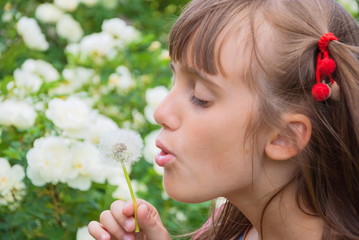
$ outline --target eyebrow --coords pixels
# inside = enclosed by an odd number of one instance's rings
[[[209,78],[202,72],[188,66],[184,65],[181,67],[187,72],[195,75],[209,83],[215,85],[217,87],[221,88],[221,86],[217,83],[213,81],[213,80]],[[174,73],[175,71],[175,70],[173,62],[170,62],[170,68],[171,68]]]

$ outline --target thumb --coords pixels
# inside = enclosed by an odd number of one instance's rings
[[[146,240],[169,240],[171,239],[168,232],[164,227],[161,220],[157,210],[151,205],[145,203],[141,203],[138,207],[137,212],[138,224],[139,222],[141,233],[142,233],[146,236]]]

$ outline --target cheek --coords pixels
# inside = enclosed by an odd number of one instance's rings
[[[251,156],[251,152],[247,146],[250,144],[244,144],[244,138],[245,128],[238,121],[232,123],[227,121],[228,124],[217,125],[213,124],[212,126],[197,126],[192,132],[192,138],[186,138],[189,140],[182,146],[186,146],[183,152],[186,157],[185,161],[193,167],[188,169],[195,174],[206,173],[216,175],[234,175],[239,173],[246,169],[251,169],[251,165],[252,161]]]
[[[166,190],[171,197],[179,201],[190,202],[195,202],[206,201],[221,196],[225,196],[238,190],[246,188],[251,185],[253,164],[252,152],[249,147],[251,144],[244,144],[247,122],[244,118],[247,116],[244,112],[232,111],[234,109],[224,109],[226,110],[217,111],[213,114],[203,115],[194,119],[189,115],[176,133],[176,143],[178,155],[178,161],[171,167],[165,169],[164,182]],[[236,112],[238,114],[230,114]]]
[[[184,158],[179,159],[179,163],[173,167],[165,170],[164,179],[164,184],[166,191],[170,197],[178,201],[190,203],[194,203],[206,201],[219,197],[225,197],[229,196],[233,193],[246,189],[251,186],[252,174],[252,160],[250,154],[243,152],[239,147],[229,146],[205,147],[192,144],[191,147],[193,151],[191,155],[188,148],[188,154],[180,155]]]

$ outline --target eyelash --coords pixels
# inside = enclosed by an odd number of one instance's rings
[[[209,103],[209,101],[205,101],[197,98],[195,96],[191,96],[190,100],[192,103],[201,107],[207,107]]]

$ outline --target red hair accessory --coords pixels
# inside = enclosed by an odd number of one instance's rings
[[[323,35],[318,42],[319,54],[318,52],[316,67],[316,83],[312,89],[312,95],[316,101],[322,101],[326,100],[330,97],[338,101],[339,91],[338,86],[332,76],[332,75],[336,69],[336,62],[329,57],[329,51],[328,46],[331,41],[338,40],[334,34],[329,32],[329,33]],[[329,78],[329,83],[326,83],[326,76],[328,80]]]

